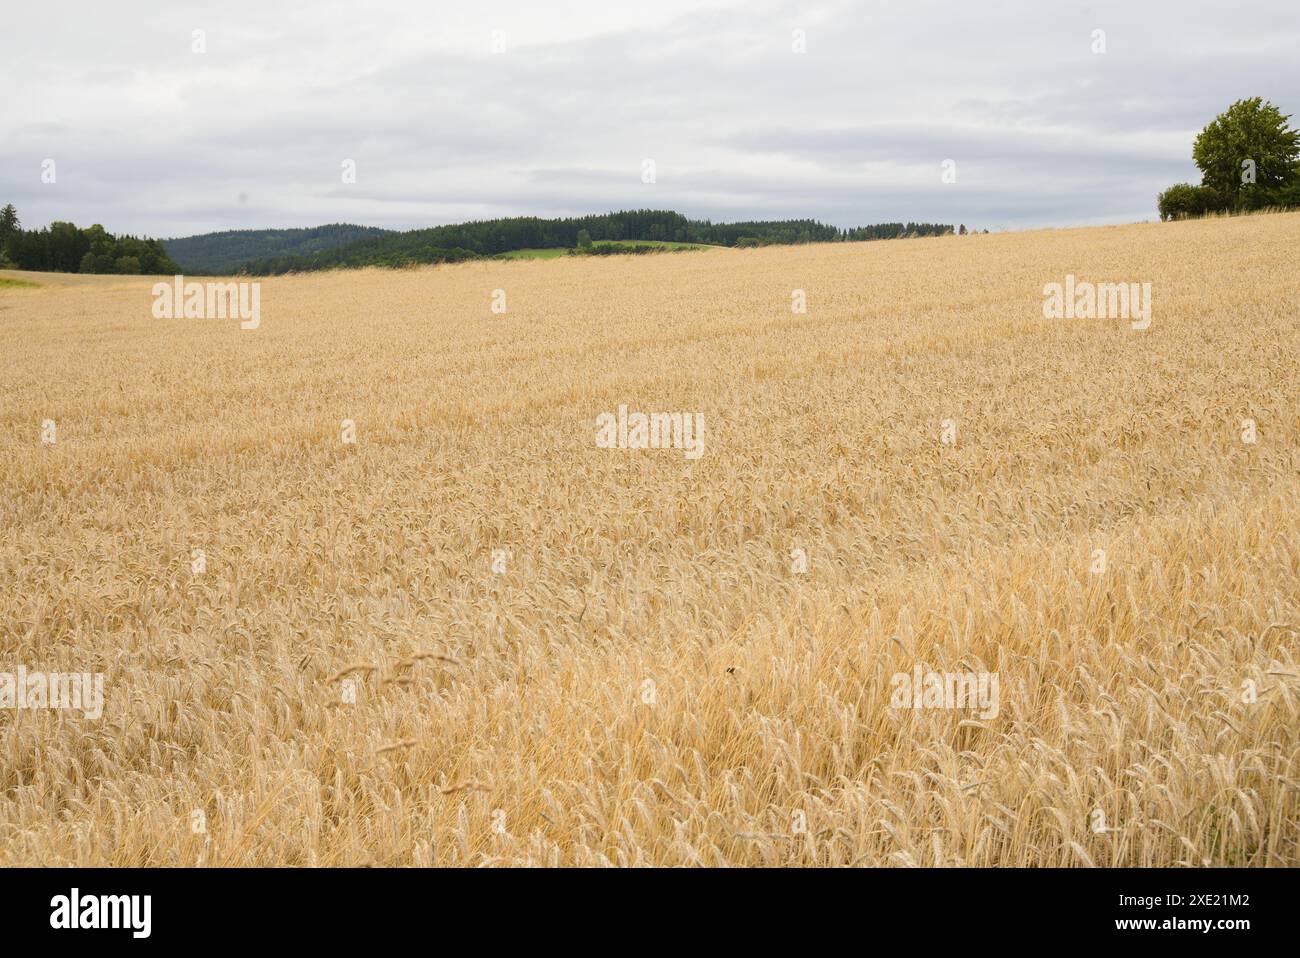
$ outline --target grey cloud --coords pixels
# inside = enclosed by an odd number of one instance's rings
[[[31,226],[61,218],[154,235],[345,220],[401,228],[493,215],[568,215],[633,206],[667,207],[712,219],[811,216],[844,226],[890,220],[963,221],[1006,228],[1151,218],[1158,189],[1196,175],[1189,152],[1195,132],[1236,97],[1259,94],[1300,113],[1300,74],[1291,65],[1300,30],[1289,3],[1246,0],[1227,15],[1220,4],[1096,2],[1062,7],[1017,0],[980,5],[924,0],[904,5],[784,2],[696,4],[675,0],[636,10],[591,2],[545,14],[522,2],[452,13],[385,0],[363,10],[342,2],[325,3],[310,17],[247,0],[196,13],[130,2],[101,11],[56,1],[14,11],[15,30],[49,39],[0,63],[0,79],[11,92],[0,105],[0,202],[13,201]],[[958,184],[941,187],[937,164],[948,157],[958,162]],[[58,185],[41,184],[39,163],[47,155],[60,163]],[[193,56],[188,38],[195,27],[208,30],[208,54]],[[488,30],[505,28],[507,53],[487,53]],[[1088,47],[1093,28],[1106,29],[1108,53],[1094,56]],[[643,157],[659,164],[656,185],[639,182]],[[356,160],[358,183],[341,184],[340,162]],[[791,52],[791,30],[806,30],[807,54]]]

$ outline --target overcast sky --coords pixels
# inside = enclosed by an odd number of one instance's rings
[[[1194,134],[1233,100],[1258,94],[1300,115],[1300,8],[1295,0],[1219,3],[1172,0],[1076,3],[1019,0],[868,2],[685,0],[569,2],[179,2],[15,2],[5,8],[5,51],[0,63],[0,203],[13,201],[28,228],[61,220],[162,237],[218,230],[349,222],[403,229],[507,214],[553,216],[652,206],[716,220],[812,217],[841,226],[900,220],[961,223],[991,230],[1153,220],[1156,192],[1175,181],[1200,179],[1189,155]],[[342,163],[355,160],[356,183],[342,183]],[[44,160],[55,160],[55,183],[42,183]],[[946,159],[955,161],[956,182],[941,181]],[[195,30],[205,30],[206,53],[193,52]],[[641,181],[646,159],[655,161],[655,183]],[[1104,30],[1105,53],[1093,53],[1094,30]],[[795,52],[795,30],[803,31],[806,53]]]

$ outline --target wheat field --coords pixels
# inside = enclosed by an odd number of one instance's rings
[[[1300,863],[1300,380],[1300,213],[1189,222],[894,241],[310,274],[262,280],[259,329],[220,319],[154,319],[150,278],[21,274],[39,287],[0,289],[0,668],[104,674],[102,716],[63,709],[0,708],[0,865],[1294,866]],[[1152,322],[1044,319],[1043,286],[1067,277],[1151,283]],[[620,408],[701,413],[705,450],[600,448],[596,417]],[[894,706],[891,677],[918,669],[998,675],[997,712]]]

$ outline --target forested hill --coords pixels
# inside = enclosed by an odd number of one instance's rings
[[[348,224],[333,224],[307,229],[235,230],[164,240],[115,237],[97,225],[84,229],[62,221],[40,230],[24,230],[12,203],[0,210],[0,268],[96,273],[228,275],[239,273],[266,275],[336,268],[389,267],[448,262],[507,254],[633,253],[708,245],[734,247],[875,240],[954,233],[951,224],[891,223],[844,229],[809,219],[723,223],[690,219],[674,211],[638,210],[553,219],[518,217],[478,221],[400,232]]]
[[[290,256],[308,256],[367,239],[389,235],[391,230],[347,224],[331,224],[319,227],[296,229],[238,230],[204,234],[161,241],[168,255],[188,273],[203,274],[226,274],[235,272],[252,260]]]
[[[525,249],[574,248],[582,242],[627,241],[631,240],[740,246],[846,241],[946,234],[954,231],[950,224],[892,223],[846,230],[811,220],[757,221],[715,224],[707,220],[693,220],[673,211],[639,210],[556,219],[523,217],[478,221],[367,237],[356,242],[302,255],[277,255],[246,260],[246,272],[258,275],[336,268],[372,266],[398,266],[456,261]]]

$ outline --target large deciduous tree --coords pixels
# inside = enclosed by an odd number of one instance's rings
[[[1264,190],[1281,189],[1297,177],[1297,163],[1300,159],[1300,132],[1288,127],[1289,116],[1267,101],[1256,97],[1237,101],[1205,127],[1193,144],[1193,158],[1203,175],[1203,184],[1236,201],[1243,190],[1255,185]]]

